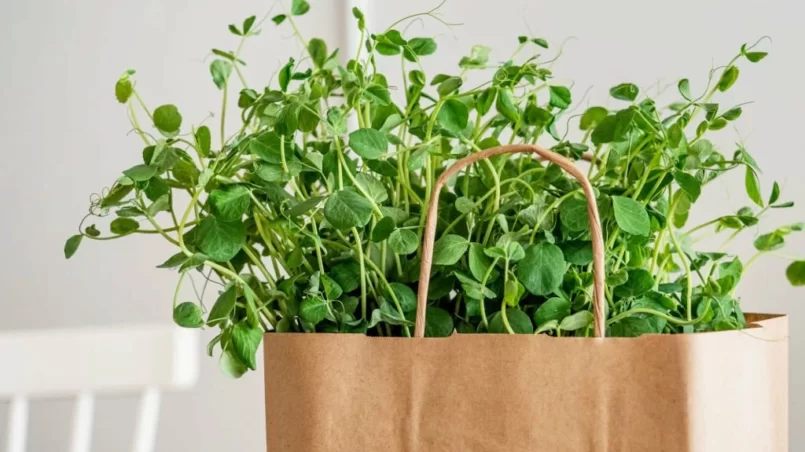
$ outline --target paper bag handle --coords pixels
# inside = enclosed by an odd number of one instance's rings
[[[594,336],[605,337],[606,303],[604,291],[605,279],[605,255],[603,237],[599,214],[592,185],[584,173],[570,160],[556,153],[537,145],[526,145],[506,145],[487,149],[460,159],[441,174],[432,189],[423,236],[414,338],[424,338],[427,303],[427,298],[437,222],[437,214],[440,191],[452,176],[474,163],[500,154],[533,153],[557,165],[574,177],[581,185],[587,204],[592,243],[593,259],[593,290]]]

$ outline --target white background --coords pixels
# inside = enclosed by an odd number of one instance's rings
[[[225,28],[252,14],[265,15],[273,2],[192,0],[5,0],[0,7],[0,111],[2,220],[0,226],[0,330],[169,321],[175,274],[153,268],[174,252],[154,237],[136,237],[105,243],[85,242],[72,261],[64,261],[61,248],[87,208],[89,194],[111,184],[119,171],[138,163],[142,143],[130,133],[124,108],[115,101],[112,87],[123,70],[134,67],[139,91],[151,108],[167,102],[178,105],[189,125],[220,109],[220,93],[211,82],[208,70],[210,47],[232,49],[237,41]],[[490,45],[494,63],[509,58],[519,34],[535,34],[557,44],[572,37],[554,68],[560,81],[574,84],[575,102],[591,87],[586,104],[618,105],[606,93],[615,84],[628,80],[645,88],[670,85],[666,94],[673,96],[677,79],[689,76],[694,91],[702,91],[708,69],[727,62],[744,42],[771,35],[770,56],[759,65],[743,64],[737,85],[718,101],[725,105],[754,100],[737,124],[717,134],[714,141],[730,156],[740,135],[762,168],[765,194],[776,179],[784,186],[783,198],[796,200],[797,208],[771,214],[760,231],[785,223],[805,220],[805,161],[802,136],[804,91],[802,54],[805,32],[801,25],[802,7],[794,0],[679,0],[671,3],[652,0],[567,0],[548,2],[517,0],[450,0],[440,11],[446,20],[465,24],[449,29],[429,20],[412,25],[406,36],[423,35],[438,38],[439,52],[423,62],[430,76],[439,72],[458,73],[457,62],[475,43]],[[200,383],[194,391],[166,396],[157,447],[158,451],[256,451],[264,449],[262,372],[255,372],[236,382],[219,374],[216,360],[203,359]],[[792,451],[805,448],[805,406],[805,289],[792,289],[784,278],[785,261],[770,257],[755,263],[739,292],[748,310],[791,314],[791,399]],[[261,36],[248,42],[243,55],[248,81],[260,89],[289,56],[301,56],[301,49],[287,28],[267,23]],[[131,438],[135,404],[134,397],[116,397],[99,402],[94,450],[120,450]],[[33,403],[30,451],[62,451],[69,431],[70,400]],[[691,225],[749,204],[739,174],[711,185],[695,208]],[[305,37],[322,37],[334,46],[345,42],[343,2],[318,0],[299,24]],[[372,1],[370,24],[378,31],[404,15],[431,9],[436,1]],[[805,238],[791,237],[786,253],[805,257]],[[753,232],[748,232],[732,249],[749,258]],[[396,85],[399,68],[395,59],[382,63]],[[4,438],[5,410],[0,400],[0,438]]]

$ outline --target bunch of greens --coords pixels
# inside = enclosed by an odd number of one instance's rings
[[[119,175],[111,188],[94,198],[77,234],[66,241],[65,256],[71,258],[83,240],[111,240],[142,233],[158,236],[179,248],[158,267],[178,272],[173,319],[184,328],[217,327],[221,331],[208,346],[210,355],[220,346],[222,369],[235,376],[256,367],[255,353],[264,331],[350,333],[389,336],[411,336],[415,309],[423,216],[436,177],[457,158],[502,144],[543,142],[566,157],[589,160],[589,177],[596,189],[606,245],[608,334],[614,336],[737,329],[747,325],[734,293],[744,271],[757,257],[781,249],[788,234],[804,229],[802,223],[781,227],[756,237],[757,254],[745,263],[724,249],[740,233],[753,229],[770,210],[788,207],[776,182],[768,196],[762,197],[757,165],[744,146],[725,156],[706,137],[739,119],[743,107],[716,104],[713,98],[734,86],[743,64],[760,62],[767,54],[745,45],[729,63],[710,72],[710,83],[699,96],[686,78],[678,82],[678,101],[662,107],[629,82],[610,89],[616,109],[595,106],[571,116],[572,90],[554,82],[545,39],[522,36],[514,54],[501,64],[490,62],[488,47],[476,46],[459,61],[459,73],[426,75],[423,65],[438,49],[433,38],[408,36],[400,28],[408,21],[426,17],[441,21],[435,10],[406,17],[381,32],[370,33],[360,10],[353,10],[364,43],[347,61],[320,39],[304,39],[293,21],[310,10],[305,0],[293,0],[287,13],[270,19],[278,26],[289,25],[308,53],[299,62],[291,58],[266,88],[251,88],[242,72],[241,48],[263,26],[253,16],[229,28],[237,41],[236,51],[212,50],[211,79],[222,95],[220,122],[188,126],[174,104],[148,109],[128,70],[116,83],[115,94],[144,144],[141,161]],[[587,212],[579,185],[555,166],[526,156],[501,156],[480,162],[459,175],[441,196],[426,327],[427,336],[446,336],[454,333],[543,333],[553,335],[591,336],[592,253]],[[689,212],[706,185],[731,170],[745,171],[746,192],[753,205],[693,227],[687,224]],[[398,60],[404,77],[396,81],[377,71],[376,61],[384,58]],[[179,299],[180,287],[194,277],[204,281],[196,302]],[[694,250],[700,237],[728,234],[719,250]],[[805,260],[790,264],[786,275],[793,285],[805,285]],[[236,95],[240,129],[227,132],[225,119]],[[488,75],[487,83],[465,87],[468,72]],[[210,307],[201,301],[207,287],[216,285],[219,295]],[[107,235],[87,219],[111,216]],[[582,129],[575,140],[564,130],[573,125]]]

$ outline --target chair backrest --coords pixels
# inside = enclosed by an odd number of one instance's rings
[[[132,452],[149,452],[153,450],[162,391],[187,388],[197,381],[199,364],[199,332],[170,326],[155,326],[124,326],[55,330],[44,330],[0,332],[0,355],[4,363],[0,372],[0,399],[10,399],[6,446],[6,452],[25,452],[29,401],[33,399],[69,396],[75,396],[75,404],[70,452],[90,452],[95,399],[97,394],[122,393],[139,394],[140,398]]]

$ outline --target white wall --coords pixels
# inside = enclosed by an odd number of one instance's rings
[[[5,194],[0,225],[0,288],[0,329],[169,321],[175,274],[153,268],[173,251],[155,239],[136,237],[109,243],[85,243],[71,262],[63,261],[61,248],[87,207],[87,195],[111,183],[115,174],[137,160],[142,145],[129,132],[124,109],[114,100],[112,87],[124,68],[137,68],[138,86],[148,104],[175,103],[192,123],[219,109],[219,93],[211,83],[204,60],[210,47],[234,48],[235,41],[225,27],[251,14],[265,15],[273,2],[193,0],[99,1],[5,0],[0,8],[0,101],[0,134],[4,145],[0,167],[0,193]],[[591,86],[590,103],[614,104],[606,96],[609,87],[624,80],[647,87],[660,80],[673,86],[680,77],[689,77],[699,89],[710,66],[724,63],[743,43],[771,34],[770,57],[758,65],[744,66],[738,83],[723,103],[754,100],[739,122],[739,131],[762,168],[766,192],[774,179],[784,184],[784,198],[798,201],[798,207],[773,214],[766,227],[805,219],[805,153],[800,135],[805,90],[801,52],[805,34],[801,26],[802,7],[794,0],[679,0],[673,3],[645,0],[531,2],[524,0],[450,0],[440,11],[446,20],[465,24],[449,30],[431,21],[413,25],[408,32],[439,37],[440,52],[425,62],[430,73],[456,72],[457,61],[474,43],[492,46],[492,60],[505,60],[527,28],[556,44],[572,36],[554,70],[581,92]],[[168,451],[263,450],[263,391],[260,371],[234,382],[219,374],[215,360],[204,359],[199,386],[192,392],[166,396],[157,450]],[[749,309],[791,314],[791,426],[805,425],[805,291],[790,288],[783,274],[786,263],[769,257],[757,263],[742,285],[741,296]],[[278,30],[268,23],[262,36],[249,43],[244,54],[248,79],[262,84],[287,57],[301,52],[285,26]],[[31,451],[61,450],[68,433],[69,401],[34,404],[32,414]],[[115,444],[130,437],[135,399],[122,397],[100,403],[95,450],[118,450]],[[747,203],[740,177],[732,177],[711,186],[695,209],[694,220],[730,212]],[[319,0],[300,22],[303,33],[334,42],[342,37],[342,2]],[[383,28],[397,18],[435,6],[434,0],[375,0],[371,22]],[[715,140],[731,153],[737,132],[726,128]],[[793,237],[787,252],[805,257],[805,237]],[[805,448],[805,431],[792,427],[792,451]],[[751,233],[735,246],[747,256],[751,251]],[[389,61],[383,64],[393,75],[399,72]],[[0,408],[0,438],[6,413]]]

